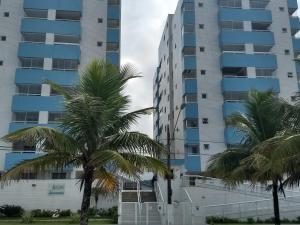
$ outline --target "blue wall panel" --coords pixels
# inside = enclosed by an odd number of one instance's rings
[[[107,42],[119,42],[120,40],[120,30],[118,29],[108,29],[107,32]]]
[[[196,63],[196,56],[184,56],[183,61],[184,59],[184,70],[195,70],[197,66]]]
[[[185,107],[185,117],[188,118],[198,118],[198,104],[196,103],[187,103]]]
[[[64,105],[63,107],[64,99],[62,96],[51,96],[47,97],[41,96],[15,96],[13,97],[12,106],[12,111],[15,112],[20,112],[24,111],[28,112],[45,111],[60,112],[64,111]]]
[[[18,84],[41,84],[45,83],[45,81],[49,80],[63,86],[70,86],[74,85],[78,82],[79,78],[79,75],[77,71],[61,71],[55,70],[49,71],[51,70],[31,69],[17,69],[16,72],[16,76],[15,83]]]
[[[275,55],[265,54],[255,54],[233,53],[223,53],[221,56],[221,68],[228,67],[253,67],[267,69],[277,69],[277,58]]]
[[[200,155],[187,155],[185,159],[185,168],[186,168],[188,172],[201,172],[201,162]]]
[[[197,128],[186,128],[185,133],[185,143],[190,144],[195,144],[199,143],[199,129]]]
[[[32,127],[40,126],[44,127],[59,128],[59,124],[45,124],[29,123],[25,123],[14,122],[10,123],[9,129],[9,133],[14,132],[18,130]]]
[[[223,116],[226,117],[227,117],[233,114],[233,113],[242,112],[240,113],[245,113],[246,111],[246,109],[243,103],[239,102],[225,102],[223,105]]]
[[[275,44],[274,35],[272,32],[256,32],[228,30],[225,30],[221,32],[220,37],[220,43],[223,45],[244,44],[249,43],[251,43],[258,45],[272,46]]]
[[[47,9],[52,9],[68,11],[82,11],[82,0],[24,0],[24,9],[42,9],[46,10]]]
[[[108,62],[116,66],[119,66],[120,64],[120,56],[119,52],[107,52],[106,57],[107,62]]]
[[[185,90],[185,94],[188,93],[197,93],[197,80],[195,79],[185,79],[184,82]]]
[[[248,21],[261,22],[272,23],[272,15],[271,11],[267,10],[253,9],[244,9],[226,8],[220,8],[219,15],[219,20],[222,21]]]
[[[235,128],[231,127],[229,127],[225,129],[225,140],[226,144],[235,145],[243,144],[244,140],[244,135],[239,131]]]
[[[26,160],[29,160],[34,159],[43,155],[39,153],[30,152],[26,153],[21,153],[17,152],[15,153],[7,153],[5,159],[5,168],[4,166],[5,171],[12,169],[13,167]]]
[[[120,6],[114,5],[110,5],[109,7],[108,5],[107,14],[107,18],[110,19],[120,20],[121,18]]]
[[[227,78],[223,78],[222,83],[222,91],[225,92],[246,92],[255,89],[259,91],[265,91],[272,90],[277,93],[281,92],[280,91],[279,80],[274,78]]]
[[[78,38],[81,34],[81,29],[80,22],[74,21],[55,21],[44,19],[39,19],[33,18],[35,19],[28,18],[26,18],[22,20],[21,28],[21,32],[36,33],[51,33],[63,35],[67,35],[78,36]]]
[[[18,52],[18,56],[21,57],[43,58],[69,59],[78,60],[80,59],[80,47],[75,45],[65,45],[61,44],[51,45],[36,43],[20,43]]]

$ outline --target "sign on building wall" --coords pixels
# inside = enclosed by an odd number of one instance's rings
[[[64,195],[65,191],[65,184],[49,184],[48,193],[48,195]]]

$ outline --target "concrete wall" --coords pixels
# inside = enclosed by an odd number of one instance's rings
[[[3,64],[0,68],[1,79],[0,80],[0,121],[0,137],[2,137],[8,133],[9,127],[9,123],[12,119],[11,106],[12,101],[12,97],[15,93],[15,86],[14,82],[15,78],[15,70],[18,66],[18,56],[17,58],[18,45],[21,40],[20,28],[21,20],[24,16],[23,5],[23,1],[19,0],[10,0],[1,2],[0,13],[1,14],[0,21],[0,25],[1,29],[0,34],[2,36],[6,36],[6,41],[0,41],[0,58],[3,62]],[[11,146],[6,143],[0,141],[0,145]],[[4,12],[9,12],[9,17],[4,17]],[[0,163],[0,169],[2,166]]]
[[[27,181],[21,181],[15,184],[14,182],[0,188],[0,205],[8,204],[11,205],[18,205],[22,206],[25,210],[42,209],[48,209],[52,210],[59,209],[71,209],[72,211],[76,211],[81,208],[82,193],[80,190],[80,182],[77,180],[29,180]],[[100,198],[97,207],[100,208],[109,208],[113,206],[117,206],[117,198]],[[93,197],[91,200],[91,207],[95,206]],[[53,187],[53,185],[59,185],[56,190]],[[60,192],[56,194],[50,192],[56,192],[54,191]]]

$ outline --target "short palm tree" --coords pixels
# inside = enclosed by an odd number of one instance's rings
[[[83,198],[81,208],[81,216],[80,225],[88,225],[88,213],[93,185],[97,187],[104,187],[108,190],[114,190],[118,184],[118,174],[136,177],[145,170],[151,170],[163,174],[167,171],[164,163],[157,159],[158,155],[164,152],[163,147],[158,143],[147,136],[138,132],[130,132],[130,128],[140,116],[151,113],[152,107],[128,113],[130,102],[129,96],[124,94],[125,85],[131,79],[139,77],[129,65],[119,69],[102,61],[94,61],[81,73],[79,84],[71,89],[65,89],[55,84],[51,84],[53,88],[64,96],[65,114],[58,129],[42,127],[36,127],[20,130],[6,136],[2,139],[9,142],[23,141],[38,146],[45,154],[41,157],[23,162],[10,170],[2,177],[2,181],[19,179],[22,171],[29,169],[39,172],[48,169],[72,165],[76,167],[82,167],[81,187],[83,188]]]
[[[287,129],[288,125],[287,116],[287,108],[291,106],[277,98],[271,91],[265,92],[251,91],[248,100],[245,101],[246,113],[238,113],[234,114],[227,119],[227,125],[232,126],[244,137],[237,148],[231,149],[212,157],[207,173],[222,179],[227,183],[235,186],[246,181],[250,181],[254,184],[258,183],[267,185],[272,191],[273,197],[274,207],[275,225],[280,224],[280,218],[278,192],[283,192],[283,182],[284,172],[281,168],[276,166],[277,162],[272,159],[273,155],[274,144],[270,143],[266,145],[266,141],[276,137],[281,132]]]

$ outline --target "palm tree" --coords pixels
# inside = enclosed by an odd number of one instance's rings
[[[274,152],[274,143],[267,143],[265,142],[277,136],[279,132],[282,132],[287,129],[289,122],[287,119],[287,108],[292,108],[292,106],[278,99],[271,91],[266,92],[250,91],[249,98],[245,101],[246,113],[238,113],[234,114],[227,119],[227,125],[234,127],[243,138],[239,146],[216,155],[211,158],[210,165],[208,169],[208,173],[213,176],[223,179],[229,185],[235,186],[249,180],[254,184],[258,183],[268,185],[267,190],[272,190],[274,207],[274,221],[276,225],[280,223],[280,218],[278,192],[284,192],[283,185],[284,172],[282,168],[277,166],[278,162],[273,160]]]
[[[82,167],[81,187],[83,191],[80,225],[88,225],[88,213],[93,185],[97,187],[104,187],[108,190],[114,190],[118,184],[118,174],[138,178],[140,173],[146,170],[154,171],[165,175],[166,169],[164,163],[157,159],[158,155],[164,152],[164,147],[144,134],[130,131],[131,125],[135,124],[140,116],[147,115],[152,112],[152,107],[128,113],[130,102],[129,96],[123,94],[126,83],[131,79],[139,77],[130,66],[125,66],[120,69],[101,61],[93,61],[81,74],[79,84],[71,89],[65,89],[51,82],[52,87],[64,96],[65,114],[58,129],[38,127],[23,129],[5,136],[3,140],[10,142],[22,141],[38,146],[45,154],[41,157],[23,162],[4,174],[1,181],[18,180],[22,171],[29,169],[38,172],[48,169],[72,165],[76,167]]]

